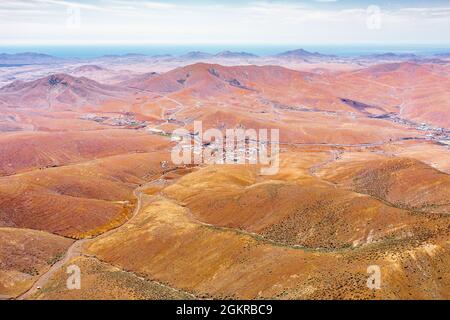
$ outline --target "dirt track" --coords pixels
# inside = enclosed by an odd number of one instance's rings
[[[39,291],[38,287],[39,288],[43,288],[56,272],[57,272],[68,262],[74,258],[82,255],[82,249],[84,244],[95,239],[100,237],[107,236],[115,232],[127,224],[134,217],[140,212],[142,205],[142,198],[143,190],[147,188],[147,186],[164,177],[168,173],[174,170],[170,170],[161,175],[157,178],[135,189],[133,193],[137,200],[137,204],[133,212],[132,217],[119,227],[112,229],[104,233],[92,238],[78,240],[73,243],[68,249],[65,254],[64,258],[53,264],[49,270],[40,276],[30,289],[16,298],[18,300],[24,300],[29,298]]]

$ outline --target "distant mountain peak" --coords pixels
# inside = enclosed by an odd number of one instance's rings
[[[252,58],[259,57],[256,55],[251,53],[245,52],[235,52],[227,50],[225,51],[219,52],[219,53],[215,55],[215,57],[224,58]]]
[[[209,58],[213,56],[213,55],[210,54],[205,52],[197,51],[191,51],[181,56],[181,58],[190,59],[200,59]]]
[[[333,57],[335,56],[322,54],[318,52],[312,52],[299,48],[301,49],[297,49],[284,52],[277,55],[276,54],[277,57],[288,58],[318,58],[329,57]]]
[[[85,77],[76,77],[62,73],[47,75],[49,76],[28,82],[20,81],[16,81],[0,89],[0,96],[7,104],[23,106],[32,105],[37,108],[60,107],[58,108],[69,109],[87,104],[94,105],[101,104],[103,101],[120,99],[129,94],[129,89],[123,88],[119,86],[105,85]]]
[[[106,70],[106,69],[100,66],[96,65],[83,65],[78,67],[73,70],[75,72],[90,72]]]
[[[418,58],[418,56],[412,53],[400,53],[386,52],[384,53],[377,53],[364,56],[363,55],[364,58],[383,59],[414,59]]]
[[[4,53],[0,53],[0,64],[7,64],[5,65],[12,64],[48,64],[56,62],[59,62],[64,59],[59,58],[49,55],[40,53],[28,52],[21,52],[23,53],[10,54]]]

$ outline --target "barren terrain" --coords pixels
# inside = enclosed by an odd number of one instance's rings
[[[21,55],[7,57],[11,67],[0,67],[0,299],[207,299],[211,298],[268,299],[450,299],[450,107],[448,102],[450,67],[448,60],[390,55],[344,58],[298,50],[274,56],[259,57],[243,53],[224,52],[215,55],[193,52],[180,57],[115,56],[86,60],[60,60],[45,56]],[[202,121],[203,129],[280,129],[280,169],[275,175],[261,176],[260,164],[204,164],[174,165],[171,158],[173,130],[187,128],[195,138],[194,121]],[[66,289],[67,267],[76,264],[81,270],[81,290]],[[381,288],[375,291],[367,287],[367,267],[375,265],[381,268]]]

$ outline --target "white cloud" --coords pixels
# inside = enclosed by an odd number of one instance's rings
[[[39,41],[58,43],[67,42],[142,42],[159,43],[163,42],[182,43],[190,42],[203,43],[305,43],[318,42],[322,43],[337,42],[355,43],[362,42],[396,42],[400,41],[419,42],[429,41],[450,43],[449,35],[443,32],[431,32],[437,30],[448,30],[450,26],[450,7],[411,8],[402,8],[394,10],[381,10],[382,28],[378,31],[368,30],[366,26],[367,13],[365,7],[341,7],[332,11],[328,5],[326,9],[311,2],[302,3],[257,1],[240,4],[229,4],[225,3],[189,5],[185,2],[170,3],[161,1],[115,0],[99,0],[88,2],[61,0],[0,0],[0,39],[1,43]],[[79,30],[68,30],[64,25],[67,18],[67,6],[76,4],[81,8],[82,24]],[[336,2],[328,0],[315,0],[321,2]]]
[[[400,10],[399,9],[399,14],[405,16],[413,18],[420,18],[425,19],[430,18],[441,17],[446,18],[444,17],[450,18],[450,7],[446,7],[436,8],[424,7],[426,8],[404,8]]]
[[[144,2],[144,6],[147,8],[152,9],[171,9],[176,7],[176,5],[170,3],[152,2]]]
[[[86,4],[81,2],[75,1],[55,0],[31,0],[29,1],[34,2],[37,4],[46,4],[53,5],[62,6],[66,8],[69,6],[76,6],[83,9],[92,10],[102,10],[102,7],[90,4]]]

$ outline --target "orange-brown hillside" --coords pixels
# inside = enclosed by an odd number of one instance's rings
[[[44,232],[25,229],[0,227],[0,296],[4,298],[15,297],[29,288],[34,281],[54,263],[62,257],[72,242],[71,240]]]
[[[367,195],[352,193],[321,180],[313,175],[316,165],[326,164],[327,154],[305,152],[292,155],[289,161],[284,161],[280,173],[276,176],[265,178],[259,177],[257,169],[246,166],[205,168],[186,175],[157,194],[153,192],[146,209],[123,228],[112,234],[95,240],[86,246],[87,252],[95,255],[104,262],[191,293],[198,297],[268,298],[363,298],[444,298],[450,279],[448,265],[448,227],[450,222],[449,217],[429,214],[421,215],[389,205]],[[383,290],[373,291],[366,287],[367,267],[374,264],[379,265],[383,273]]]
[[[257,65],[219,55],[206,64],[170,57],[157,58],[105,57],[88,65],[72,64],[53,66],[27,66],[4,68],[0,74],[0,83],[11,83],[0,89],[0,298],[41,299],[188,299],[217,298],[262,299],[449,299],[450,277],[450,193],[448,131],[432,127],[448,127],[449,66],[444,62],[400,61],[344,59],[313,54],[307,59],[303,57],[252,57]],[[192,165],[177,167],[171,162],[171,132],[182,127],[194,133],[194,121],[202,121],[203,129],[279,129],[281,156],[279,172],[271,176],[261,175],[261,165]],[[76,263],[82,270],[82,290],[66,290],[66,266]],[[375,265],[381,268],[381,290],[367,288],[367,267]],[[240,66],[222,66],[215,62],[227,60]],[[290,65],[298,71],[271,64]]]
[[[152,153],[135,154],[116,156],[73,165],[34,171],[18,175],[0,178],[0,225],[4,226],[45,230],[53,233],[77,238],[101,233],[123,223],[132,213],[136,199],[133,190],[147,180],[157,176],[164,170],[161,166],[161,162],[169,159],[168,154]]]
[[[322,177],[339,184],[344,187],[351,188],[358,192],[368,194],[387,201],[397,206],[413,210],[420,211],[438,213],[450,213],[450,176],[447,174],[430,167],[419,161],[406,158],[385,158],[383,159],[368,161],[359,161],[343,160],[342,163],[336,163],[325,168],[321,173]]]
[[[97,158],[127,153],[135,153],[152,151],[161,149],[167,146],[167,140],[158,136],[151,136],[144,132],[138,132],[130,130],[102,130],[98,131],[64,132],[51,133],[43,132],[18,133],[4,134],[0,136],[0,175],[9,175],[29,170],[50,167],[57,167],[74,163],[88,161]]]

